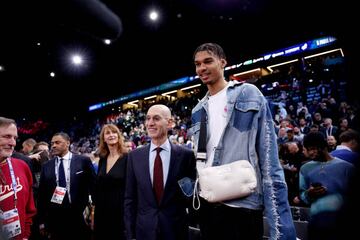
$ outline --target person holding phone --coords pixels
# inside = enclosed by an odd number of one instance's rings
[[[304,155],[311,160],[305,164],[301,166],[300,171],[299,179],[300,197],[305,203],[310,205],[310,220],[308,226],[309,239],[324,240],[328,240],[337,239],[336,226],[338,215],[343,205],[347,194],[348,187],[355,172],[355,168],[352,164],[330,155],[327,149],[327,142],[324,135],[320,132],[309,132],[304,138]]]

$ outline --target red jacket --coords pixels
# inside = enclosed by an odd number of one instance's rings
[[[19,159],[11,158],[11,162],[13,167],[15,176],[17,183],[17,209],[18,209],[21,227],[21,234],[13,238],[15,240],[21,240],[25,238],[29,238],[30,234],[30,230],[32,222],[32,217],[36,214],[36,210],[33,197],[32,186],[33,182],[31,170],[25,162]],[[14,192],[12,188],[12,182],[10,174],[10,170],[7,161],[5,161],[0,164],[1,173],[2,172],[6,182],[0,181],[0,209],[5,212],[14,208]]]

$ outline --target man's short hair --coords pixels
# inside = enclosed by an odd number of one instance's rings
[[[355,141],[358,143],[360,143],[360,137],[358,132],[352,129],[349,129],[345,131],[340,134],[339,139],[340,143],[344,142],[347,143],[354,140]]]
[[[8,126],[12,124],[14,124],[16,127],[16,123],[15,120],[9,118],[1,117],[0,115],[0,126]]]
[[[54,134],[53,137],[56,136],[60,136],[67,141],[71,142],[70,141],[70,138],[68,134],[64,132],[58,132]]]
[[[288,128],[286,132],[289,133],[294,133],[294,132],[293,128],[289,128],[289,130]]]
[[[322,150],[327,148],[327,142],[323,133],[319,132],[310,132],[304,137],[303,142],[303,146],[308,149],[311,148],[317,148]]]
[[[31,138],[29,138],[27,139],[22,143],[27,145],[33,147],[37,144],[35,143],[37,143],[35,139]]]
[[[34,146],[34,151],[38,151],[40,145],[41,146],[45,146],[49,147],[49,144],[48,143],[44,141],[39,141],[41,142],[37,142]]]
[[[222,59],[226,59],[226,56],[222,47],[219,45],[215,43],[205,43],[201,45],[195,50],[195,51],[193,55],[193,59],[195,59],[195,56],[198,52],[205,51],[214,55]]]
[[[310,129],[315,129],[313,128],[319,129],[319,125],[317,124],[312,124],[310,127]]]

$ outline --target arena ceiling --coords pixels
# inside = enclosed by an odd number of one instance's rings
[[[306,40],[326,35],[334,35],[348,45],[354,34],[346,24],[353,25],[352,5],[344,3],[305,0],[301,1],[269,0],[154,0],[150,1],[140,0],[125,1],[115,0],[57,0],[50,1],[41,0],[39,1],[6,1],[0,8],[0,25],[1,29],[0,48],[0,73],[1,95],[0,115],[12,117],[27,117],[70,116],[85,113],[89,105],[153,86],[185,76],[194,75],[192,56],[194,49],[203,42],[216,42],[223,46],[228,56],[228,62],[233,63],[246,58]],[[83,54],[84,60],[82,67],[75,67],[69,63],[69,55],[74,52]],[[159,22],[152,22],[146,17],[150,8],[156,8],[160,13]],[[104,38],[112,41],[110,45],[103,44]],[[55,77],[50,76],[51,71],[55,73]]]

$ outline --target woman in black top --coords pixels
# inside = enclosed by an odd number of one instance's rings
[[[100,135],[100,140],[99,149],[100,157],[94,203],[95,201],[95,212],[94,225],[95,239],[116,239],[118,240],[125,239],[123,218],[124,194],[125,189],[126,167],[127,158],[126,151],[124,147],[124,139],[120,131],[116,125],[112,124],[105,124],[102,129]]]

